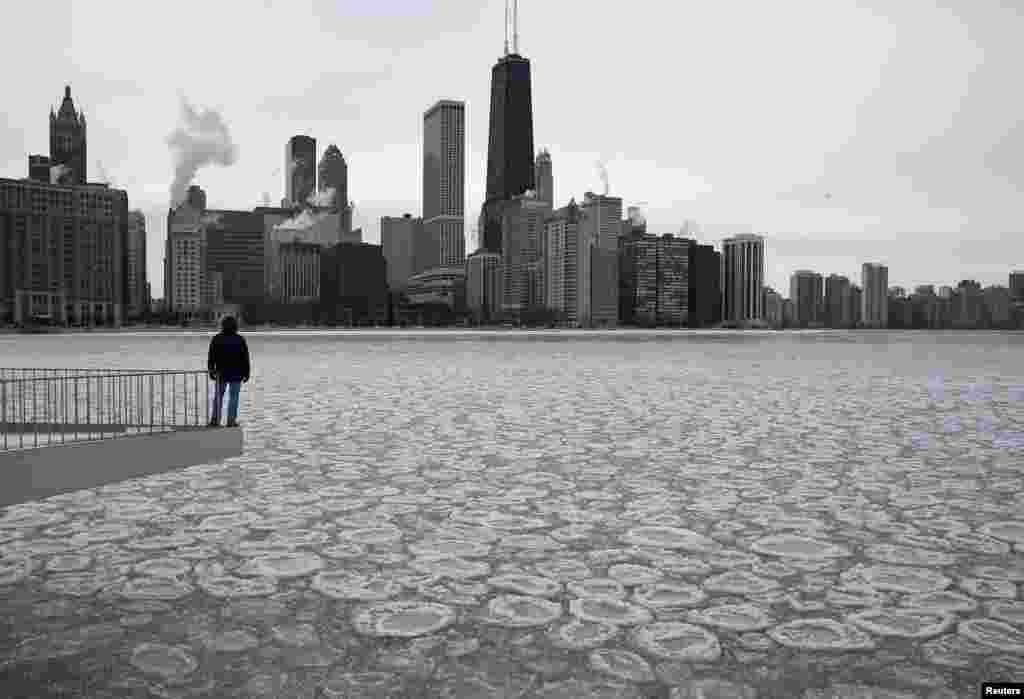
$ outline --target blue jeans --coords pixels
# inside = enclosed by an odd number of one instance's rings
[[[221,410],[225,388],[229,389],[228,394],[227,417],[230,422],[237,418],[241,381],[226,382],[217,380],[213,400],[211,420],[219,422],[221,415]]]

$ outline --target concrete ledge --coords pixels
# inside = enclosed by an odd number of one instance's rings
[[[241,455],[243,451],[243,436],[241,428],[196,428],[169,432],[123,436],[110,439],[0,452],[0,507],[45,498],[55,495],[185,468]]]

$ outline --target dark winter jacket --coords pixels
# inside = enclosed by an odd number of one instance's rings
[[[216,373],[218,381],[227,382],[247,381],[250,377],[250,360],[246,340],[236,332],[223,331],[214,336],[210,343],[208,357],[208,369],[211,374]]]

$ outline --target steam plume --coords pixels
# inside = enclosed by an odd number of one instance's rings
[[[598,173],[603,185],[603,194],[607,197],[609,190],[609,181],[607,169],[605,165],[601,160],[596,161],[596,166]]]
[[[271,203],[270,193],[266,192],[263,192],[262,197],[263,206],[269,207]]]
[[[329,215],[326,213],[316,213],[309,209],[305,209],[297,215],[277,225],[278,230],[299,231],[305,230],[312,227]]]
[[[630,222],[635,226],[642,226],[646,224],[646,217],[640,205],[629,206],[627,210]]]
[[[96,164],[100,182],[113,186],[113,182],[108,173],[103,165],[102,161],[98,160],[97,159]]]
[[[335,206],[336,194],[336,188],[327,188],[321,191],[312,193],[307,199],[307,203],[313,207],[326,208]]]
[[[50,180],[51,184],[62,184],[66,177],[70,174],[71,170],[69,167],[58,163],[50,168]]]
[[[238,155],[237,148],[233,142],[226,123],[218,112],[209,108],[197,110],[182,96],[181,113],[179,125],[167,138],[167,143],[171,150],[175,161],[175,171],[170,190],[171,206],[176,207],[185,200],[187,188],[199,170],[209,165],[230,166],[236,162]]]

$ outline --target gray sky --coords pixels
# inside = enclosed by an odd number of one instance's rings
[[[617,5],[576,0],[521,0],[519,50],[533,62],[535,145],[551,149],[558,204],[601,187],[595,160],[606,161],[612,195],[645,203],[651,232],[677,232],[686,218],[699,222],[702,241],[718,244],[725,233],[754,231],[766,234],[766,282],[788,296],[788,276],[798,268],[859,278],[862,261],[888,263],[891,285],[954,284],[963,277],[1005,285],[1009,270],[1024,267],[1024,94],[1019,86],[1024,57],[1024,11],[1017,0],[705,0],[694,2],[635,0]],[[336,141],[349,163],[351,197],[366,240],[379,242],[379,216],[420,212],[422,112],[440,97],[467,101],[467,247],[475,248],[474,230],[484,187],[490,68],[502,50],[504,0],[364,0],[61,2],[19,4],[19,20],[0,30],[0,58],[8,70],[0,122],[0,177],[26,177],[28,152],[48,152],[48,109],[58,104],[66,82],[89,119],[90,180],[100,179],[96,161],[148,216],[149,270],[154,295],[161,296],[164,216],[173,169],[166,138],[178,123],[181,93],[195,106],[217,108],[228,124],[239,155],[234,166],[201,170],[196,180],[207,191],[211,207],[246,209],[283,196],[283,156],[286,138],[301,132],[317,137],[319,150]]]

